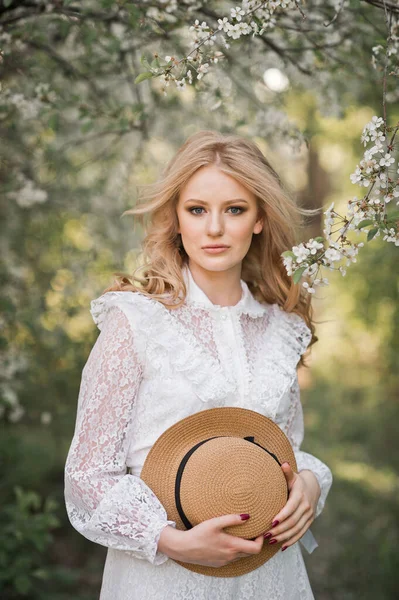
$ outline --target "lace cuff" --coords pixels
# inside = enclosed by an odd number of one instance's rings
[[[121,550],[140,559],[147,560],[155,565],[161,564],[170,558],[156,549],[162,529],[168,525],[176,527],[176,523],[167,519],[166,511],[152,491],[143,480],[134,475],[126,474],[116,483],[102,499],[94,511],[82,507],[82,491],[88,492],[95,484],[94,479],[89,481],[83,474],[76,473],[66,478],[65,492],[67,512],[71,523],[77,531],[89,540],[114,549]]]

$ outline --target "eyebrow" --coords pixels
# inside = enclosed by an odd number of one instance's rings
[[[237,199],[228,200],[222,203],[224,204],[228,204],[232,203],[243,202],[247,204],[249,204],[247,200],[241,198],[237,198]],[[193,202],[205,204],[205,205],[208,204],[206,201],[198,199],[194,199],[190,198],[192,199],[188,199],[183,203]]]

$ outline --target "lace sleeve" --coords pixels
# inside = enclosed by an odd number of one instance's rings
[[[73,527],[87,539],[105,546],[123,551],[157,565],[166,561],[169,557],[156,549],[162,529],[167,525],[176,526],[176,522],[168,520],[165,509],[153,492],[140,477],[127,473],[126,462],[134,403],[142,379],[143,365],[135,348],[133,333],[126,315],[117,305],[108,310],[99,335],[83,370],[79,394],[75,430],[65,465],[65,503],[69,519]]]
[[[299,449],[304,439],[304,425],[303,410],[300,398],[300,389],[297,375],[290,389],[290,400],[288,421],[284,430],[293,447],[297,463],[298,471],[307,470],[311,470],[316,477],[320,486],[321,492],[316,509],[315,518],[319,516],[322,511],[333,480],[332,473],[328,466],[319,459],[312,455]]]

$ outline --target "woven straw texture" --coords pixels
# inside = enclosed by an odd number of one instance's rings
[[[276,423],[263,415],[254,411],[237,407],[219,407],[198,412],[179,421],[163,432],[149,451],[142,469],[140,476],[152,490],[166,509],[169,520],[175,521],[177,529],[186,530],[175,503],[175,485],[178,468],[184,456],[199,442],[207,440],[193,452],[185,466],[180,485],[180,501],[185,514],[193,527],[207,519],[227,514],[250,513],[250,519],[244,523],[224,528],[224,532],[247,539],[253,539],[270,529],[273,518],[287,502],[287,485],[282,469],[274,459],[256,443],[276,455],[280,463],[288,461],[296,473],[297,469],[294,453],[288,439]],[[245,574],[259,567],[280,550],[282,543],[270,545],[266,539],[260,553],[241,558],[221,567],[211,567],[174,560],[178,564],[192,571],[213,577],[233,577]],[[244,439],[247,435],[253,437],[256,444]]]

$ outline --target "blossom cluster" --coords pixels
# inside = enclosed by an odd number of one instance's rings
[[[383,240],[399,246],[399,212],[387,213],[386,205],[396,198],[399,205],[399,168],[392,153],[394,148],[393,140],[399,128],[399,122],[394,129],[394,134],[389,142],[386,141],[387,128],[382,117],[373,116],[370,122],[364,126],[360,140],[366,145],[371,142],[372,146],[365,151],[363,158],[350,178],[352,183],[368,188],[366,195],[360,199],[356,196],[347,202],[346,216],[342,216],[334,210],[334,201],[325,212],[324,233],[325,237],[319,237],[293,247],[291,251],[282,252],[283,262],[288,275],[293,277],[295,283],[306,277],[314,277],[310,285],[306,279],[301,283],[308,293],[314,293],[316,286],[329,284],[327,278],[318,275],[323,267],[333,270],[339,270],[344,277],[347,266],[356,262],[358,251],[365,244],[352,242],[346,235],[348,231],[353,231],[358,235],[363,232],[367,233],[368,242],[384,233]],[[334,241],[333,236],[339,232],[338,238]]]
[[[399,188],[398,181],[396,181],[389,176],[390,169],[394,169],[395,159],[392,153],[394,147],[390,144],[383,144],[386,139],[385,132],[385,125],[384,120],[380,117],[374,116],[370,122],[365,125],[361,136],[361,140],[365,145],[370,142],[374,143],[371,147],[365,151],[363,158],[357,166],[355,172],[350,175],[352,183],[367,187],[373,184],[373,193],[374,197],[370,197],[367,201],[369,205],[379,205],[383,203],[387,204],[395,198],[399,198]]]
[[[218,36],[227,50],[230,46],[229,40],[237,40],[243,36],[250,35],[261,35],[267,30],[273,29],[276,25],[276,19],[274,15],[278,9],[285,10],[297,8],[298,2],[290,0],[278,0],[263,2],[252,0],[243,0],[242,4],[230,9],[230,16],[217,19],[218,29],[214,30],[206,21],[195,20],[188,30],[193,39],[194,47],[189,54],[180,60],[170,56],[165,57],[165,63],[161,64],[158,58],[150,64],[146,61],[141,60],[148,70],[137,77],[135,81],[137,83],[152,77],[160,77],[163,95],[167,95],[167,88],[172,80],[178,90],[184,90],[187,85],[199,80],[208,72],[211,64],[215,64],[223,57],[223,53],[212,49]],[[181,67],[180,73],[176,74],[177,67]],[[205,55],[203,47],[208,47]]]

